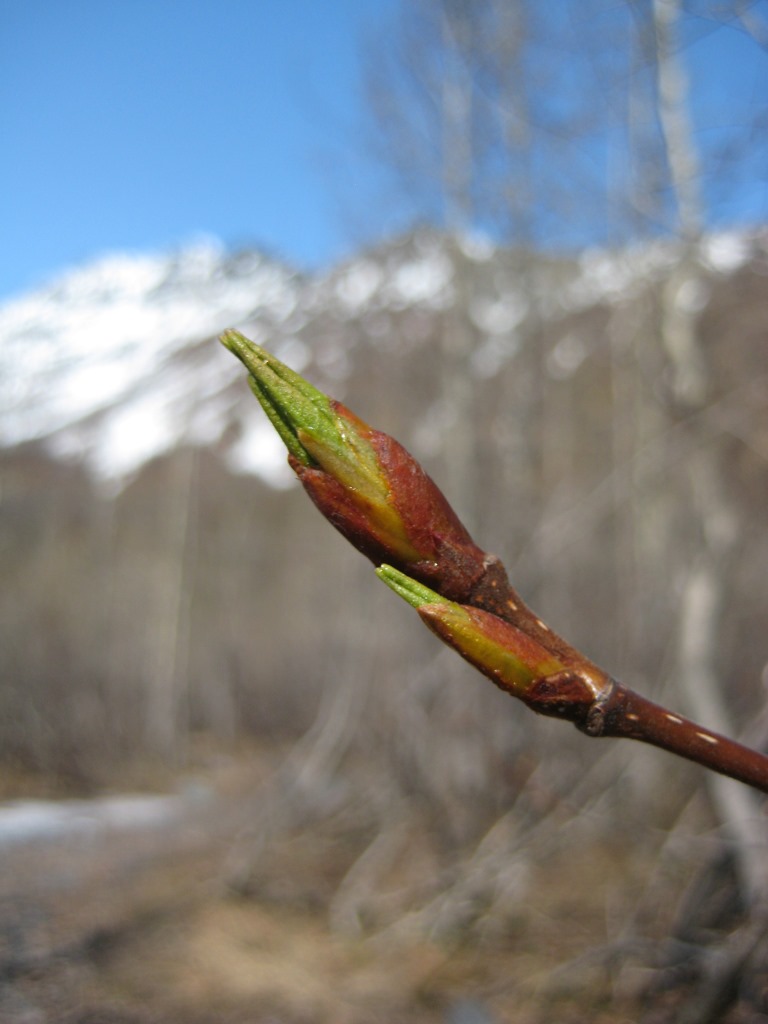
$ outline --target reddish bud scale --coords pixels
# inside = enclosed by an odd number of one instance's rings
[[[423,604],[416,609],[423,621],[441,640],[454,649],[468,662],[494,682],[499,688],[523,701],[529,708],[537,713],[566,719],[584,727],[592,710],[606,693],[601,683],[594,680],[590,675],[575,671],[521,629],[498,617],[479,608],[453,604]]]
[[[296,473],[307,494],[322,514],[353,546],[377,565],[385,561],[402,560],[403,548],[408,549],[407,538],[398,538],[380,528],[375,519],[375,510],[371,501],[345,487],[322,469],[303,466],[294,456],[289,456],[289,462]]]
[[[291,465],[311,499],[327,519],[359,550],[378,565],[387,562],[436,589],[447,598],[460,601],[469,596],[486,570],[486,555],[475,544],[438,487],[407,450],[392,437],[367,425],[339,402],[331,401],[334,414],[350,424],[350,430],[367,442],[374,453],[387,491],[386,506],[377,508],[375,503],[340,482],[320,468],[304,466],[296,458],[290,458]]]
[[[369,439],[389,484],[391,501],[403,523],[406,534],[420,556],[419,560],[401,567],[428,585],[434,587],[446,598],[459,601],[467,598],[486,570],[486,554],[476,545],[436,484],[402,445],[385,433],[373,431]]]
[[[473,607],[442,604],[427,604],[416,609],[425,623],[441,640],[457,651],[461,656],[505,691],[523,699],[537,681],[563,672],[565,666],[547,650],[521,630],[492,614]]]

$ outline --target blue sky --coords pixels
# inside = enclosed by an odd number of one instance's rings
[[[331,182],[326,167],[360,117],[358,51],[361,34],[370,31],[390,4],[387,0],[114,0],[0,0],[0,135],[4,157],[0,163],[0,296],[42,281],[57,270],[107,250],[163,248],[209,233],[232,245],[259,244],[308,266],[339,257],[351,243],[338,207],[345,188],[362,187],[352,168],[337,166]]]
[[[94,0],[0,0],[0,283],[0,298],[39,284],[69,266],[117,249],[160,250],[212,234],[229,246],[258,245],[303,267],[322,266],[354,250],[366,230],[386,234],[397,222],[397,211],[383,201],[382,175],[357,147],[357,132],[365,117],[361,93],[360,41],[386,31],[397,0]],[[750,220],[767,213],[768,58],[740,32],[717,31],[704,21],[691,35],[702,130],[725,138],[746,113],[763,112],[762,132],[753,139],[752,159],[734,164],[732,180],[745,183],[732,210]],[[553,7],[575,10],[568,0],[553,0]],[[768,0],[757,0],[765,24]]]

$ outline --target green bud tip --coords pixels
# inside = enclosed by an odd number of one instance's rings
[[[439,594],[391,566],[384,564],[376,569],[376,575],[396,593],[415,608],[419,608],[425,605],[440,604],[447,604],[446,600]]]
[[[388,504],[389,486],[375,452],[366,436],[369,428],[350,413],[264,349],[235,330],[229,329],[221,337],[221,341],[245,366],[249,373],[249,386],[291,454],[305,468],[320,468],[333,477],[348,491],[376,507],[386,520],[396,516]]]
[[[327,396],[271,354],[236,330],[230,329],[221,334],[221,343],[240,360],[249,372],[249,385],[290,453],[304,466],[316,466],[317,462],[302,442],[300,433],[336,448],[340,443],[340,433]]]

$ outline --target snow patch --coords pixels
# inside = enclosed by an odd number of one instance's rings
[[[391,305],[402,308],[413,305],[420,304],[436,309],[445,308],[450,302],[452,297],[451,284],[453,276],[452,262],[444,252],[435,251],[409,261],[397,267],[391,275],[386,287],[386,299]]]
[[[270,334],[296,312],[299,286],[292,272],[257,255],[227,259],[219,243],[206,241],[171,255],[110,255],[62,276],[50,285],[0,306],[0,334],[5,339],[0,354],[0,444],[9,445],[41,439],[55,456],[83,459],[100,478],[124,478],[150,459],[186,440],[208,440],[222,435],[228,417],[223,401],[205,401],[243,373],[235,361],[212,343],[210,358],[195,358],[195,348],[233,324],[247,324],[250,337]],[[294,344],[291,353],[293,365],[301,363],[301,343]]]
[[[229,450],[227,457],[227,463],[234,472],[259,476],[270,486],[282,490],[290,488],[296,482],[296,477],[288,464],[285,446],[271,425],[258,408],[254,408],[253,413],[249,413],[242,422],[242,433],[238,440]]]
[[[489,334],[498,334],[509,333],[522,322],[527,314],[529,306],[527,300],[522,296],[510,292],[501,296],[491,297],[478,297],[470,300],[469,315],[471,320],[480,330]]]
[[[182,425],[177,418],[169,397],[160,389],[137,395],[119,406],[104,422],[91,449],[89,460],[99,476],[108,477],[125,477],[152,459],[173,448],[182,436]]]
[[[68,836],[87,834],[108,830],[163,826],[176,818],[183,808],[181,798],[174,796],[125,795],[100,799],[55,801],[27,800],[14,801],[0,806],[0,847]]]
[[[733,273],[746,263],[752,252],[752,239],[743,233],[731,232],[722,232],[703,240],[701,247],[702,262],[708,267],[721,274],[729,274]]]
[[[585,308],[596,303],[615,302],[632,297],[653,280],[673,266],[678,257],[678,248],[675,244],[661,241],[617,252],[596,249],[585,252],[579,260],[579,275],[563,289],[562,306],[568,310]]]
[[[411,347],[440,329],[434,314],[454,303],[454,260],[457,249],[473,265],[465,266],[471,299],[468,315],[481,337],[471,357],[471,371],[480,380],[491,377],[518,352],[520,326],[533,304],[539,315],[558,318],[593,305],[623,302],[664,277],[680,258],[680,244],[669,238],[620,251],[590,250],[577,261],[542,261],[533,265],[523,293],[503,253],[482,237],[460,237],[454,246],[433,234],[422,234],[317,279],[304,278],[257,253],[226,254],[218,242],[206,239],[173,254],[114,254],[70,272],[45,287],[0,305],[0,446],[40,440],[56,457],[81,461],[100,478],[117,486],[147,461],[182,444],[221,445],[234,470],[259,476],[273,487],[289,487],[295,478],[287,465],[284,447],[247,389],[243,367],[213,341],[225,327],[235,326],[301,373],[311,364],[313,380],[339,398],[356,359],[348,319],[355,317],[354,336],[385,351]],[[680,289],[677,301],[697,312],[708,302],[711,274],[731,274],[765,246],[765,235],[723,231],[701,242],[699,278]],[[568,335],[553,348],[546,363],[552,376],[563,379],[574,373],[588,353],[587,341]],[[421,449],[432,452],[444,432],[446,411],[434,408],[417,432]]]
[[[369,259],[364,259],[352,265],[342,272],[337,281],[335,287],[336,296],[348,314],[353,315],[358,313],[368,306],[383,280],[383,271],[381,267]]]

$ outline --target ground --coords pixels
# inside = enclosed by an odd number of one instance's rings
[[[636,868],[618,847],[598,843],[560,851],[533,866],[526,879],[526,896],[504,933],[491,941],[435,940],[407,929],[340,931],[331,927],[330,903],[340,880],[359,854],[359,837],[332,830],[324,821],[274,835],[260,859],[258,884],[245,896],[229,886],[233,848],[248,849],[242,836],[250,794],[243,793],[243,774],[219,767],[208,780],[215,789],[214,798],[187,815],[183,829],[61,843],[54,849],[37,846],[6,860],[5,885],[0,887],[4,941],[0,963],[0,1020],[12,1024],[326,1024],[524,1024],[631,1021],[630,992],[612,992],[597,951],[616,930],[608,925]],[[388,877],[387,886],[405,884],[403,879]]]

